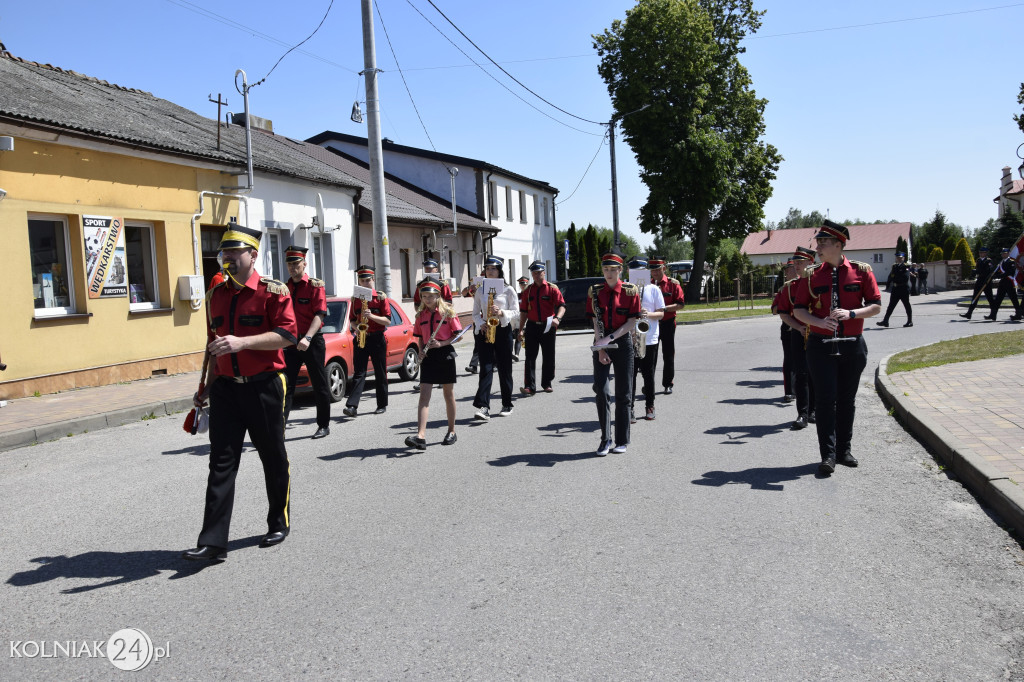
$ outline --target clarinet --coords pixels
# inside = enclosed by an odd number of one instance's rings
[[[839,308],[839,294],[838,267],[833,266],[832,271],[831,303],[830,314]],[[839,337],[839,325],[841,324],[837,319],[837,325],[834,331],[832,339],[824,339],[823,342],[832,344],[832,356],[840,356],[838,344],[840,342],[856,340],[851,337]]]
[[[605,334],[603,323],[603,312],[599,305],[599,299],[598,292],[596,287],[592,287],[592,308],[596,318],[597,331],[600,338],[604,338]],[[600,346],[595,345],[590,347],[592,351],[597,352],[601,350],[614,349],[618,348],[618,344],[614,343],[610,343]]]

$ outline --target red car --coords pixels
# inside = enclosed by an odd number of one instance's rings
[[[345,398],[349,382],[354,373],[353,360],[354,339],[350,329],[348,318],[349,298],[334,297],[327,300],[328,313],[322,327],[326,346],[325,361],[332,402],[339,402]],[[390,299],[392,324],[384,330],[387,346],[387,371],[396,371],[402,380],[414,381],[419,375],[419,340],[413,336],[413,325],[402,309],[394,300]],[[308,389],[311,385],[304,365],[300,370],[296,383],[296,389]],[[368,377],[373,375],[372,363],[368,363]]]

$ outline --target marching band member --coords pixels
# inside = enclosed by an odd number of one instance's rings
[[[524,289],[520,298],[520,320],[519,333],[524,339],[526,354],[522,392],[527,395],[533,395],[537,393],[536,374],[536,363],[538,351],[543,351],[543,356],[540,385],[543,391],[549,393],[553,391],[552,384],[555,374],[555,351],[556,333],[566,308],[562,293],[556,285],[545,280],[546,266],[542,261],[536,260],[530,266],[533,282]],[[551,329],[545,332],[548,318],[551,318]]]
[[[826,476],[833,474],[837,462],[854,468],[859,462],[851,453],[856,396],[861,376],[867,361],[867,348],[862,335],[864,320],[881,312],[881,294],[869,264],[851,261],[842,254],[850,235],[846,226],[827,220],[816,236],[817,250],[821,263],[812,269],[805,285],[802,280],[797,287],[793,315],[799,322],[810,326],[806,352],[807,365],[815,393],[818,443],[821,460],[818,472]]]
[[[183,552],[183,559],[219,562],[226,557],[236,478],[246,433],[257,450],[264,469],[269,507],[268,532],[259,544],[264,547],[282,543],[289,532],[290,468],[284,440],[285,363],[282,348],[295,343],[296,324],[286,284],[260,276],[255,267],[262,232],[234,224],[223,235],[220,248],[228,279],[207,292],[209,367],[203,394],[193,396],[197,408],[210,398],[210,460],[203,525],[196,548]]]
[[[631,388],[634,356],[631,335],[642,310],[638,287],[632,284],[620,281],[623,259],[615,253],[602,255],[602,272],[606,282],[590,286],[586,302],[586,316],[593,319],[594,329],[593,363],[594,373],[594,388],[601,431],[601,443],[596,454],[604,457],[610,452],[625,453],[630,439]],[[611,438],[612,420],[609,404],[611,400],[609,373],[613,364],[615,373],[615,393],[614,446]],[[616,348],[608,348],[608,344],[615,344]]]
[[[1022,309],[1016,294],[1017,285],[1015,278],[1018,266],[1016,260],[1009,255],[1009,248],[1003,247],[1001,251],[1001,260],[993,276],[1000,278],[994,301],[991,306],[990,314],[984,318],[995,321],[1002,302],[1005,296],[1009,295],[1014,311],[1010,319],[1016,321],[1021,319]]]
[[[652,282],[661,290],[665,304],[664,317],[659,324],[659,342],[661,346],[664,367],[663,368],[662,384],[666,394],[671,394],[674,387],[674,369],[676,318],[676,313],[684,307],[685,301],[683,289],[676,279],[667,275],[666,270],[666,261],[664,256],[655,256],[649,260]],[[657,364],[655,360],[655,370]]]
[[[509,416],[513,413],[512,394],[513,388],[512,367],[513,330],[518,328],[519,310],[518,297],[510,285],[505,284],[501,291],[486,291],[484,286],[479,287],[475,292],[473,313],[476,335],[479,339],[480,367],[479,385],[473,404],[477,409],[474,418],[485,421],[490,419],[489,405],[494,370],[497,366],[502,405],[499,416]],[[503,279],[502,260],[494,255],[486,257],[484,276],[491,279]],[[494,343],[487,342],[485,337],[489,320],[498,322],[494,327]],[[493,304],[488,305],[488,301],[493,295]]]
[[[799,430],[816,421],[814,401],[815,397],[813,384],[808,378],[805,345],[805,336],[806,326],[793,316],[796,288],[801,285],[801,278],[807,277],[807,266],[814,261],[814,251],[803,247],[799,247],[788,261],[785,273],[787,280],[777,293],[772,305],[772,312],[779,315],[784,327],[783,336],[784,352],[787,359],[786,366],[791,377],[791,384],[795,397],[798,417],[790,427],[794,430]]]
[[[466,369],[468,373],[473,374],[477,373],[479,364],[479,335],[474,332],[474,347],[470,362]],[[460,292],[463,297],[474,297],[477,286],[472,282]],[[481,269],[480,277],[484,277],[484,271]]]
[[[970,320],[973,312],[980,300],[980,296],[983,292],[991,309],[994,300],[991,281],[992,281],[995,265],[989,255],[988,246],[981,246],[979,250],[979,257],[976,262],[975,267],[976,281],[972,299],[966,312],[960,314],[960,317]]]
[[[329,435],[331,400],[325,364],[326,345],[320,328],[327,313],[325,289],[323,280],[310,278],[306,273],[308,247],[289,246],[286,250],[286,263],[290,276],[287,283],[299,334],[298,344],[284,349],[288,383],[285,407],[285,421],[287,422],[292,405],[296,381],[300,368],[305,364],[315,397],[317,412],[317,429],[311,438],[318,439]]]
[[[357,417],[357,407],[364,389],[368,359],[373,363],[377,407],[374,414],[384,414],[388,404],[388,390],[386,356],[387,352],[384,331],[391,323],[391,311],[390,304],[385,293],[374,290],[375,274],[373,268],[367,265],[360,265],[357,271],[359,285],[375,291],[369,301],[354,298],[350,300],[349,315],[353,336],[353,382],[352,391],[342,412],[349,417]],[[363,305],[369,310],[366,318],[368,326],[365,345],[362,349],[355,340],[357,332],[356,327],[364,316]]]
[[[524,292],[529,282],[528,277],[522,276],[516,280],[519,290],[518,294],[519,298],[519,305],[521,311],[525,310]],[[513,361],[518,362],[523,343],[523,339],[522,326],[515,336],[513,354]],[[521,321],[523,319],[521,315]]]
[[[642,358],[635,356],[632,380],[631,423],[636,423],[636,418],[632,411],[636,396],[637,374],[643,375],[643,394],[645,401],[645,419],[652,422],[655,418],[655,374],[660,328],[660,322],[664,316],[665,303],[660,289],[655,285],[642,286],[641,305],[641,318],[649,321],[649,327],[647,333],[637,332],[643,337],[639,341],[646,346]],[[649,261],[637,258],[628,263],[631,270],[647,270]]]
[[[453,301],[451,289],[446,282],[441,282],[440,278],[438,261],[431,258],[426,258],[422,263],[425,275],[424,279],[435,279],[441,283],[442,300],[449,304]],[[414,292],[413,302],[415,310],[418,310],[420,305],[420,292],[418,287]],[[418,391],[421,383],[417,382],[412,387],[412,391]],[[434,274],[434,278],[429,276]]]
[[[443,288],[436,282],[427,278],[419,284],[417,290],[422,295],[416,318],[414,335],[420,338],[422,348],[420,369],[421,387],[417,411],[418,427],[417,435],[406,437],[406,446],[424,451],[427,445],[425,437],[432,388],[435,383],[442,384],[449,430],[442,440],[442,445],[451,445],[457,441],[455,430],[456,408],[454,389],[456,377],[455,351],[451,344],[456,334],[463,328],[451,304],[443,300]]]

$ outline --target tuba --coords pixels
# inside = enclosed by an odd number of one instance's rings
[[[495,298],[495,293],[494,289],[490,289],[488,294],[486,307],[487,311],[486,325],[484,332],[484,340],[488,343],[495,343],[497,327],[500,323],[499,319],[491,314],[491,310],[494,304]]]
[[[357,328],[357,337],[356,341],[359,348],[365,348],[368,329],[368,322],[369,312],[368,301],[360,298],[361,310],[360,319]]]

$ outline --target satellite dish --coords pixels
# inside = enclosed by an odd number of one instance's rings
[[[325,224],[325,216],[324,207],[321,194],[317,192],[315,201],[316,207],[316,214],[315,221],[318,231],[321,236],[325,233],[326,229]]]

